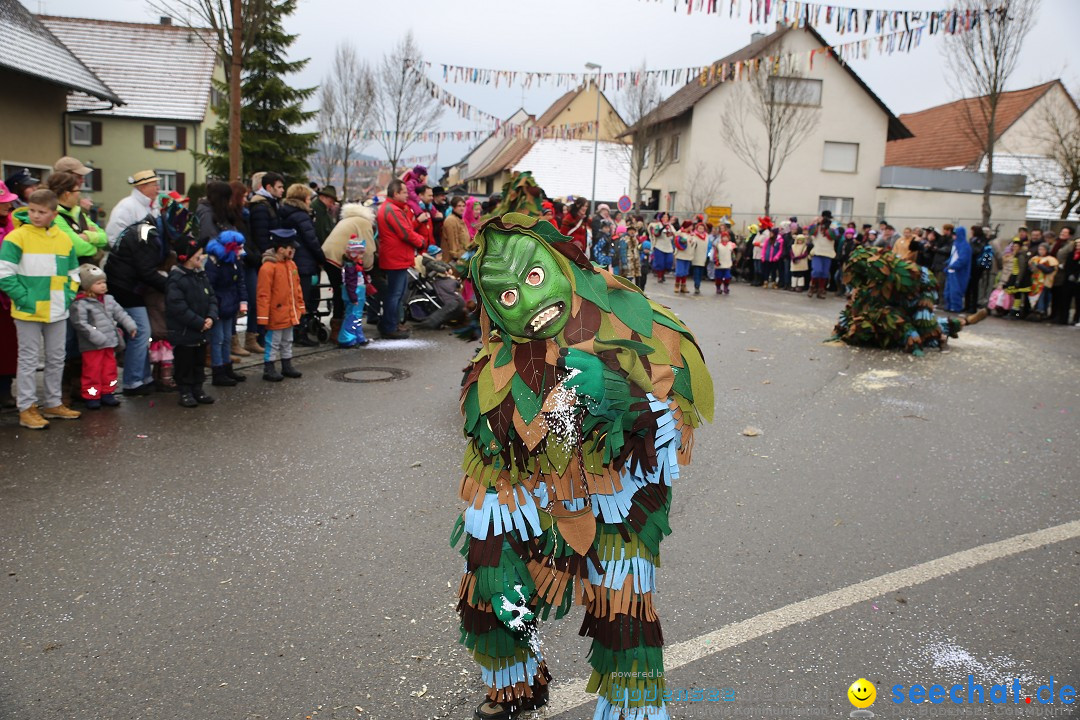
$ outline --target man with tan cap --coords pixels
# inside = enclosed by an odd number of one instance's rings
[[[114,249],[123,230],[133,224],[140,222],[149,215],[155,217],[160,213],[155,201],[159,191],[159,179],[153,170],[142,170],[128,178],[128,182],[133,188],[131,194],[119,202],[112,210],[106,229],[109,247]]]

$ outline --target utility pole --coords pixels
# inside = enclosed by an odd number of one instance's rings
[[[601,93],[600,89],[601,65],[589,62],[584,66],[588,69],[597,71],[595,90],[597,94],[595,127],[594,128],[594,157],[592,183],[592,190],[590,198],[590,210],[589,214],[590,218],[595,214],[596,198],[596,189],[597,169],[599,130],[600,108],[600,101]]]
[[[241,109],[242,105],[241,90],[242,56],[242,15],[241,0],[232,0],[232,46],[229,85],[229,175],[231,179],[243,182],[242,173],[242,154]]]

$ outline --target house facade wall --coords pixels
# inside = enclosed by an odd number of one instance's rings
[[[995,153],[1019,155],[1032,155],[1049,156],[1047,118],[1051,114],[1059,115],[1070,112],[1075,118],[1077,110],[1065,91],[1060,85],[1055,85],[1037,101],[1001,135],[995,146]]]
[[[772,186],[771,213],[778,217],[796,216],[807,218],[818,214],[820,197],[851,198],[851,216],[867,217],[875,214],[875,194],[880,168],[884,161],[889,117],[865,90],[829,56],[817,55],[812,70],[803,69],[804,78],[822,80],[822,94],[817,126],[788,159]],[[682,131],[680,159],[659,176],[650,187],[661,190],[661,207],[670,192],[677,194],[675,212],[684,214],[703,209],[686,207],[684,201],[699,170],[723,173],[724,181],[716,202],[731,206],[735,215],[751,216],[764,212],[765,184],[751,168],[737,157],[728,142],[724,129],[724,114],[733,106],[750,102],[750,85],[732,82],[720,85],[698,102],[691,111],[691,128]],[[831,172],[822,169],[826,141],[859,144],[856,172]],[[791,32],[784,37],[784,52],[792,52],[804,58],[817,45],[806,32]],[[848,219],[835,212],[837,220]]]
[[[595,85],[591,83],[581,91],[549,124],[553,126],[591,122],[595,121],[597,116],[597,95],[599,91]],[[600,92],[600,117],[599,140],[606,141],[618,141],[617,136],[627,129],[615,109],[604,94]],[[578,139],[593,139],[593,133],[589,133],[584,137]]]
[[[120,200],[130,194],[131,189],[126,180],[132,174],[141,170],[170,171],[183,181],[180,192],[185,192],[193,182],[205,182],[205,171],[192,152],[204,150],[203,124],[168,120],[125,118],[72,114],[68,114],[69,134],[71,121],[87,120],[101,123],[101,144],[91,146],[71,145],[69,136],[68,153],[101,173],[100,190],[86,193],[96,204],[108,211]],[[145,126],[168,126],[186,129],[186,149],[166,150],[145,147]]]
[[[8,69],[0,69],[0,84],[4,89],[0,102],[0,159],[2,172],[0,179],[7,176],[11,170],[29,166],[30,170],[50,169],[63,154],[63,115],[66,109],[67,89]]]

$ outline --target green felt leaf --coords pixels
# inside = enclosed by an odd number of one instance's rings
[[[505,385],[501,390],[495,390],[494,385],[494,381],[489,363],[480,373],[477,379],[476,384],[478,396],[479,407],[480,413],[487,413],[500,404],[510,390],[509,384]]]
[[[690,373],[687,369],[673,366],[674,380],[672,387],[673,391],[683,396],[692,402],[694,401],[692,382]]]
[[[463,405],[465,417],[465,432],[468,434],[474,428],[480,416],[479,393],[477,383],[473,383],[468,390]]]
[[[693,388],[695,407],[707,421],[712,422],[714,414],[714,393],[712,379],[708,371],[698,348],[688,338],[683,338],[681,345],[681,350],[685,367],[689,371],[691,383]]]
[[[641,335],[647,337],[652,334],[653,316],[652,308],[648,300],[640,293],[627,290],[616,290],[610,292],[608,296],[612,310],[623,323]]]
[[[495,357],[495,367],[501,367],[512,361],[512,343],[508,341],[504,341]]]
[[[511,381],[511,392],[518,410],[526,424],[531,423],[539,413],[543,403],[540,395],[533,392],[520,376],[515,374]]]
[[[647,344],[633,340],[615,339],[599,341],[594,342],[596,346],[615,346],[630,350],[638,355],[645,356],[654,352],[654,348]]]
[[[601,276],[595,273],[588,273],[577,266],[572,264],[571,268],[574,278],[575,289],[578,295],[591,302],[604,311],[610,312],[610,306],[608,302],[606,284]]]

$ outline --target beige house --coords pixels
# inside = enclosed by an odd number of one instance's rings
[[[24,168],[43,180],[51,172],[54,162],[65,154],[64,125],[68,94],[72,92],[84,93],[101,107],[123,103],[116,93],[17,0],[0,0],[0,27],[4,28],[5,48],[0,54],[0,130],[0,179],[8,177]]]
[[[816,127],[788,158],[772,185],[771,206],[773,217],[811,218],[827,208],[840,221],[874,217],[876,209],[876,190],[888,140],[911,136],[909,131],[857,75],[831,52],[820,51],[829,44],[812,28],[783,27],[768,35],[756,35],[749,45],[717,62],[735,63],[788,54],[801,60],[817,50],[811,67],[802,67],[797,77],[779,78],[804,90],[805,102],[819,114]],[[725,113],[733,112],[732,105],[746,101],[745,81],[733,80],[717,83],[692,82],[682,87],[639,123],[634,134],[653,133],[659,151],[669,158],[643,190],[641,201],[647,207],[654,198],[660,208],[682,216],[701,211],[708,205],[731,206],[736,225],[749,222],[764,211],[765,183],[733,150],[723,125]],[[699,186],[704,178],[718,187],[714,192],[702,193]]]
[[[162,178],[161,190],[185,193],[190,184],[205,182],[206,172],[193,153],[206,151],[205,132],[217,122],[212,106],[217,94],[210,80],[225,78],[209,32],[173,26],[165,19],[158,25],[50,16],[38,16],[44,25],[116,91],[126,104],[110,107],[87,94],[75,93],[68,97],[62,154],[73,155],[95,170],[89,181],[94,202],[108,210],[131,191],[126,179],[137,170],[152,169]]]
[[[564,94],[535,120],[521,109],[511,117],[510,121],[528,126],[549,127],[594,122],[597,116],[597,101],[600,105],[599,142],[620,142],[619,137],[627,128],[612,104],[594,83],[589,83]],[[473,195],[489,195],[500,190],[516,166],[532,149],[538,140],[505,137],[497,131],[475,148],[463,161],[466,167],[458,172],[460,179]],[[556,139],[553,134],[547,139]]]
[[[982,193],[987,162],[977,137],[986,132],[979,122],[981,98],[967,98],[902,116],[901,121],[913,131],[915,137],[889,142],[878,200],[888,214],[948,217],[964,225],[981,220]],[[1070,184],[1076,184],[1077,178],[1070,178],[1055,158],[1062,144],[1053,131],[1056,127],[1066,134],[1080,128],[1080,110],[1059,79],[1033,87],[1004,93],[999,103],[994,158],[994,181],[991,200],[992,224],[1002,226],[1002,232],[1013,233],[1020,224],[1047,225],[1054,220],[1061,220]]]

